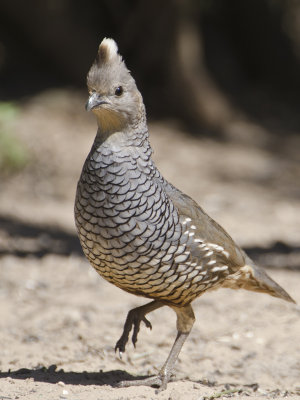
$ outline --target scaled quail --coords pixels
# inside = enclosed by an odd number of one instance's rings
[[[75,205],[76,226],[84,253],[97,272],[110,282],[127,292],[152,299],[149,303],[131,310],[127,316],[123,333],[115,348],[124,353],[130,332],[133,328],[132,342],[136,343],[141,321],[151,328],[151,324],[144,315],[167,304],[177,313],[177,336],[169,355],[158,375],[141,380],[119,382],[119,386],[140,385],[156,385],[162,390],[166,388],[174,364],[195,320],[191,302],[205,292],[222,287],[234,289],[242,288],[253,291],[266,293],[293,303],[292,298],[243,252],[233,241],[223,228],[207,215],[198,204],[163,178],[151,158],[152,150],[149,142],[145,110],[142,97],[132,77],[120,55],[115,41],[105,38],[100,44],[96,59],[87,76],[89,95],[86,110],[92,110],[97,119],[98,129],[92,148],[86,159],[78,184]]]

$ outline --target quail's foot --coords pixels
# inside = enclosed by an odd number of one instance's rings
[[[142,321],[143,321],[147,328],[152,329],[152,326],[150,322],[145,316],[141,316],[137,314],[130,314],[135,310],[131,310],[128,315],[124,326],[123,332],[120,338],[117,342],[115,346],[115,351],[119,350],[119,354],[121,358],[122,357],[122,353],[125,351],[126,345],[129,339],[129,335],[133,326],[132,342],[134,346],[136,345],[138,333],[140,329],[140,325]]]
[[[141,322],[144,322],[147,328],[152,329],[152,326],[150,322],[145,316],[148,313],[154,310],[163,306],[163,304],[156,301],[153,301],[149,303],[140,307],[135,308],[129,311],[124,325],[123,332],[120,338],[117,342],[115,347],[115,351],[119,351],[120,358],[125,350],[126,346],[129,339],[129,335],[133,327],[132,342],[135,347],[136,344]]]
[[[166,389],[167,388],[167,384],[170,378],[170,373],[165,373],[167,372],[160,371],[158,375],[151,376],[143,379],[131,380],[123,381],[119,382],[116,386],[119,388],[134,386],[155,386],[159,388],[156,391],[156,393],[160,392]]]
[[[185,341],[188,336],[189,332],[182,332],[178,331],[177,336],[167,359],[160,371],[158,375],[139,380],[126,381],[122,381],[117,384],[117,387],[142,386],[158,386],[157,393],[166,389],[166,388],[176,361],[178,357],[180,351]],[[187,305],[187,309],[191,309],[191,307]]]

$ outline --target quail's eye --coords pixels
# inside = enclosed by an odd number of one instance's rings
[[[115,91],[115,95],[117,96],[121,96],[123,94],[123,90],[122,86],[120,86],[116,88]]]

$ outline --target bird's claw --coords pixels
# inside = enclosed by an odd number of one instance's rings
[[[123,334],[120,339],[118,341],[115,346],[115,354],[118,350],[119,358],[122,359],[123,352],[125,351],[125,347],[127,340],[124,344]]]
[[[136,346],[137,338],[140,328],[140,322],[143,321],[146,327],[152,330],[152,325],[149,320],[148,321],[144,315],[141,319],[137,319],[133,321],[133,325],[134,325],[132,337],[132,342],[134,346],[135,348]]]
[[[148,329],[149,328],[151,331],[152,329],[152,325],[150,321],[146,319],[148,318],[144,317],[143,316],[142,320]]]
[[[140,329],[140,325],[141,321],[143,321],[146,327],[150,329],[152,329],[152,325],[150,321],[143,315],[141,315],[134,309],[129,312],[127,316],[126,323],[125,321],[123,332],[120,338],[117,342],[115,348],[115,353],[118,349],[119,353],[119,356],[122,360],[122,354],[125,350],[126,345],[129,339],[129,335],[133,327],[132,340],[134,347],[136,347],[136,345],[138,334]]]
[[[162,391],[166,389],[168,381],[169,381],[170,377],[169,375],[164,375],[160,373],[157,375],[148,377],[148,378],[141,379],[135,380],[121,381],[116,384],[116,387],[121,388],[133,386],[152,386],[157,387],[156,391],[154,392],[157,394]]]

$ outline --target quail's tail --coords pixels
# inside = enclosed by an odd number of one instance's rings
[[[263,269],[258,266],[245,254],[246,262],[244,266],[240,268],[233,274],[228,276],[223,282],[222,286],[227,288],[236,289],[245,289],[250,291],[259,292],[265,293],[275,297],[280,298],[289,302],[296,303],[284,289],[280,286],[272,279],[268,275]]]
[[[248,256],[246,260],[247,264],[242,268],[248,269],[249,276],[248,287],[244,286],[244,288],[249,290],[266,293],[272,296],[291,302],[296,303],[286,291],[272,279],[268,275],[263,269],[255,265]]]

